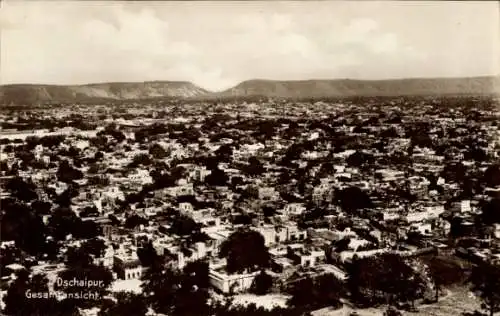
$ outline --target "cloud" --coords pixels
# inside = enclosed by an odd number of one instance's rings
[[[378,11],[357,6],[349,10],[346,3],[326,2],[289,3],[283,2],[219,3],[205,2],[194,5],[188,2],[145,3],[51,2],[22,2],[6,1],[0,13],[1,41],[1,82],[80,83],[107,81],[179,80],[192,81],[206,88],[220,90],[251,78],[297,79],[347,77],[357,76],[367,78],[428,75],[433,76],[457,68],[445,56],[450,54],[449,46],[439,43],[424,30],[413,27],[409,21],[418,7],[412,7],[412,11],[399,21],[399,15],[384,7]],[[487,32],[471,32],[459,38],[459,32],[451,32],[453,23],[441,18],[426,23],[440,26],[432,31],[445,42],[453,33],[458,44],[483,35]],[[479,39],[474,39],[474,44],[453,51],[457,59],[475,57],[488,52]],[[421,20],[413,17],[414,25]]]

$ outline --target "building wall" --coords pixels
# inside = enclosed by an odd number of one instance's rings
[[[139,267],[129,268],[123,268],[125,269],[118,268],[117,270],[117,274],[120,279],[126,280],[139,279],[142,277],[143,271],[142,266],[137,266]]]
[[[251,286],[255,277],[259,272],[255,272],[250,274],[236,274],[228,275],[223,273],[219,273],[215,271],[210,271],[209,276],[210,284],[217,289],[224,293],[236,293],[243,292],[251,288]]]

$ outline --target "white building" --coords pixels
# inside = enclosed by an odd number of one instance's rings
[[[125,280],[138,279],[142,278],[143,272],[143,268],[137,255],[115,255],[114,260],[114,266],[117,273],[118,277]]]
[[[250,273],[234,274],[228,274],[225,270],[225,266],[214,268],[210,268],[209,273],[209,281],[212,286],[217,289],[223,293],[237,293],[245,291],[249,289],[252,285],[255,278],[260,272],[258,271]]]
[[[287,216],[300,215],[306,211],[306,208],[303,203],[290,203],[286,205],[283,210],[283,214]]]

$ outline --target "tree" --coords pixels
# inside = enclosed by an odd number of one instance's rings
[[[42,201],[38,200],[35,200],[35,201],[31,203],[31,207],[32,207],[36,215],[45,215],[50,214],[51,208],[52,208],[52,204],[49,202]]]
[[[244,168],[244,171],[249,175],[254,176],[261,175],[265,170],[265,169],[262,163],[255,157],[250,157],[248,161],[248,165]]]
[[[100,169],[99,165],[94,163],[90,165],[88,170],[87,173],[90,174],[95,175],[100,173]]]
[[[17,247],[31,254],[38,254],[43,250],[45,243],[46,229],[41,217],[36,215],[30,207],[23,203],[10,199],[2,200],[1,204],[3,211],[0,222],[1,226],[0,231],[0,239],[4,241],[14,240]]]
[[[309,277],[304,278],[297,281],[293,282],[289,290],[291,297],[289,301],[289,306],[299,307],[309,309],[316,309],[328,306],[338,307],[341,305],[340,300],[341,295],[343,295],[345,290],[343,282],[331,274],[327,274],[318,277],[314,280]]]
[[[420,277],[400,256],[391,254],[384,254],[380,256],[380,264],[385,270],[379,272],[378,276],[379,280],[379,289],[387,295],[389,296],[389,301],[398,300],[407,300],[413,302],[422,294],[423,288],[423,281]]]
[[[5,187],[7,191],[11,193],[12,197],[16,198],[24,202],[29,202],[37,199],[38,197],[36,191],[36,186],[32,182],[28,182],[19,177],[14,177],[8,181]]]
[[[143,292],[155,312],[169,315],[173,312],[175,301],[175,295],[177,290],[180,285],[180,278],[178,273],[170,269],[165,269],[160,262],[156,262],[146,272],[143,277],[143,282],[142,286]]]
[[[483,162],[488,160],[488,155],[486,151],[482,148],[476,145],[474,145],[466,151],[464,155],[464,159],[468,160],[472,160],[478,162]]]
[[[422,123],[418,124],[414,124],[416,125],[409,131],[408,132],[411,142],[411,146],[418,146],[423,148],[427,147],[428,148],[433,148],[433,143],[431,138],[430,137],[428,132],[430,127],[428,123]]]
[[[472,286],[472,291],[476,293],[482,301],[482,307],[488,311],[490,316],[493,316],[496,312],[500,311],[500,267],[489,263],[485,263],[473,268],[470,279]]]
[[[101,133],[104,135],[109,135],[113,137],[116,141],[120,143],[127,138],[125,136],[121,131],[117,129],[117,126],[113,123],[108,125],[107,125],[103,131],[99,133]]]
[[[314,302],[312,300],[312,293],[314,293],[314,283],[312,279],[308,277],[297,281],[293,283],[288,292],[291,296],[288,302],[288,306],[312,307],[314,306]]]
[[[104,153],[100,151],[97,151],[94,156],[94,159],[98,161],[102,160],[104,157]]]
[[[227,186],[227,184],[229,180],[229,178],[226,173],[218,168],[216,168],[212,170],[210,174],[205,177],[205,183],[209,186]]]
[[[152,242],[147,242],[146,246],[142,247],[137,250],[137,254],[141,263],[142,267],[149,267],[151,266],[160,260],[160,259],[155,249],[152,244]]]
[[[340,304],[340,297],[345,294],[345,286],[344,282],[338,279],[335,275],[331,274],[326,274],[317,278],[315,284],[315,291],[314,293],[315,297],[315,301],[321,306],[331,306],[338,307]]]
[[[450,219],[450,236],[454,238],[462,237],[468,234],[467,233],[467,232],[463,225],[464,221],[461,217],[455,216]]]
[[[244,181],[242,177],[240,176],[235,176],[231,178],[231,186],[233,189],[240,185],[244,184]]]
[[[102,228],[99,224],[92,220],[83,220],[78,219],[78,221],[74,231],[73,232],[75,238],[85,239],[89,239],[94,238],[98,236],[102,236]]]
[[[209,296],[207,287],[201,287],[196,284],[200,281],[204,283],[200,278],[205,278],[205,274],[208,279],[208,265],[201,265],[195,268],[203,270],[204,271],[198,271],[199,275],[196,275],[196,271],[189,274],[185,273],[181,275],[180,287],[176,290],[176,297],[173,314],[178,315],[207,315],[209,307],[207,303]]]
[[[273,285],[273,278],[263,270],[258,274],[253,281],[251,288],[251,292],[257,295],[264,295],[268,293],[272,287]]]
[[[135,155],[132,161],[129,165],[129,167],[134,168],[141,165],[144,166],[148,166],[152,164],[152,161],[149,155],[144,153],[139,154]]]
[[[107,306],[103,307],[98,314],[98,316],[114,316],[133,315],[142,316],[146,315],[148,309],[146,303],[143,298],[139,295],[128,292],[120,292],[116,294],[117,303],[112,303]]]
[[[219,161],[226,162],[230,162],[233,154],[233,150],[232,146],[228,144],[224,144],[215,151],[215,154]]]
[[[484,173],[484,181],[487,187],[494,187],[500,185],[500,164],[496,164],[489,166]]]
[[[75,307],[64,302],[60,302],[54,297],[37,297],[41,294],[49,293],[48,282],[46,277],[39,274],[29,277],[29,273],[25,270],[21,270],[14,281],[10,286],[4,298],[5,308],[4,312],[8,315],[25,315],[42,316],[47,315],[62,316],[77,315],[77,311]]]
[[[148,221],[144,218],[135,214],[126,219],[125,223],[125,227],[131,229],[141,225],[147,225],[148,223]]]
[[[95,217],[99,215],[99,213],[97,207],[93,206],[87,206],[82,210],[79,215],[81,218],[90,217]]]
[[[451,182],[462,183],[467,180],[467,167],[466,167],[460,162],[458,163],[446,163],[443,170],[441,172],[441,177],[443,177],[447,182]]]
[[[79,224],[80,220],[75,213],[68,208],[58,208],[54,210],[54,211],[49,221],[48,229],[52,236],[57,240],[64,240],[67,235],[71,234],[75,231],[75,227]]]
[[[208,288],[209,284],[208,271],[208,263],[199,260],[187,264],[182,272],[168,267],[165,267],[161,260],[156,260],[143,276],[143,292],[155,312],[172,315],[208,315]]]
[[[276,211],[274,207],[268,206],[264,206],[262,210],[263,211],[263,215],[266,217],[271,217],[275,215],[276,213]]]
[[[398,301],[410,301],[412,302],[423,294],[424,285],[423,278],[416,272],[400,256],[393,254],[383,254],[375,257],[371,257],[353,260],[353,262],[347,266],[348,274],[348,284],[353,300],[357,303],[363,305],[370,305],[374,303],[380,303],[384,301],[391,303]]]
[[[82,179],[83,177],[83,173],[79,170],[72,167],[67,160],[63,160],[60,164],[57,173],[57,177],[59,181],[67,183],[71,183],[75,180]]]
[[[66,264],[70,267],[89,267],[92,263],[92,258],[88,252],[87,251],[88,249],[81,247],[71,247],[67,250],[66,257]]]
[[[339,253],[347,250],[351,240],[350,239],[349,237],[346,237],[339,240],[334,243],[335,251],[335,252]]]
[[[500,199],[496,198],[484,203],[482,206],[482,211],[481,218],[484,223],[489,224],[500,223]]]
[[[69,208],[71,204],[71,199],[79,195],[78,187],[73,184],[75,183],[71,184],[70,184],[68,188],[59,195],[57,195],[54,191],[54,202],[60,206],[63,207]]]
[[[200,231],[201,227],[201,225],[197,223],[192,219],[190,217],[184,216],[176,216],[173,221],[171,225],[170,232],[179,236],[184,236],[191,235],[195,233]]]
[[[162,146],[157,143],[154,143],[149,149],[149,153],[153,158],[158,159],[162,159],[166,157],[167,156],[167,152],[166,151]]]
[[[373,162],[373,156],[362,152],[361,151],[357,151],[351,155],[346,159],[346,163],[350,166],[353,167],[357,167],[359,168],[364,166]]]
[[[462,276],[462,271],[461,267],[454,262],[440,257],[434,256],[426,262],[429,272],[430,276],[434,283],[435,289],[435,299],[437,303],[439,297],[439,293],[443,286],[447,286],[455,283],[460,281]]]
[[[197,261],[190,262],[184,267],[183,272],[186,279],[189,279],[189,282],[198,287],[206,289],[209,288],[209,264],[202,260],[195,260]]]
[[[21,315],[26,307],[30,307],[25,305],[26,301],[25,294],[29,287],[29,272],[23,270],[18,273],[17,277],[14,281],[10,286],[4,298],[5,308],[5,312],[10,315]]]
[[[269,267],[270,261],[270,256],[263,237],[260,233],[252,230],[241,229],[231,234],[222,244],[219,254],[219,256],[227,259],[227,266],[226,268],[229,273],[241,273],[247,270],[254,271],[260,269]]]
[[[339,201],[342,208],[344,210],[347,212],[352,212],[363,209],[372,207],[373,205],[371,200],[369,196],[363,191],[357,187],[349,187],[337,192],[336,197]]]
[[[90,254],[98,258],[103,256],[105,252],[106,248],[106,247],[105,243],[103,239],[96,238],[92,238],[84,242],[81,247],[84,251],[85,252]]]
[[[174,181],[176,181],[183,178],[186,174],[186,170],[185,167],[177,165],[178,166],[173,167],[170,171],[171,176],[176,180]]]
[[[395,138],[399,137],[399,134],[396,128],[394,127],[390,127],[380,132],[380,137],[383,138]]]

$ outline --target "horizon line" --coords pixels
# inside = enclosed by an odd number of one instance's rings
[[[416,80],[429,80],[464,79],[492,78],[496,78],[500,79],[500,73],[496,74],[488,74],[465,76],[446,76],[426,77],[422,76],[414,77],[397,77],[391,78],[369,79],[347,77],[337,78],[332,78],[284,79],[256,78],[239,81],[228,88],[222,89],[208,89],[196,83],[196,81],[184,80],[153,80],[121,81],[97,81],[93,82],[69,84],[59,83],[39,83],[17,82],[4,84],[0,83],[0,87],[11,86],[56,86],[60,87],[83,86],[113,84],[129,84],[152,83],[177,83],[192,84],[208,92],[219,92],[227,90],[246,82],[256,81],[279,82],[296,82],[319,81],[363,81],[370,82],[393,81]]]

